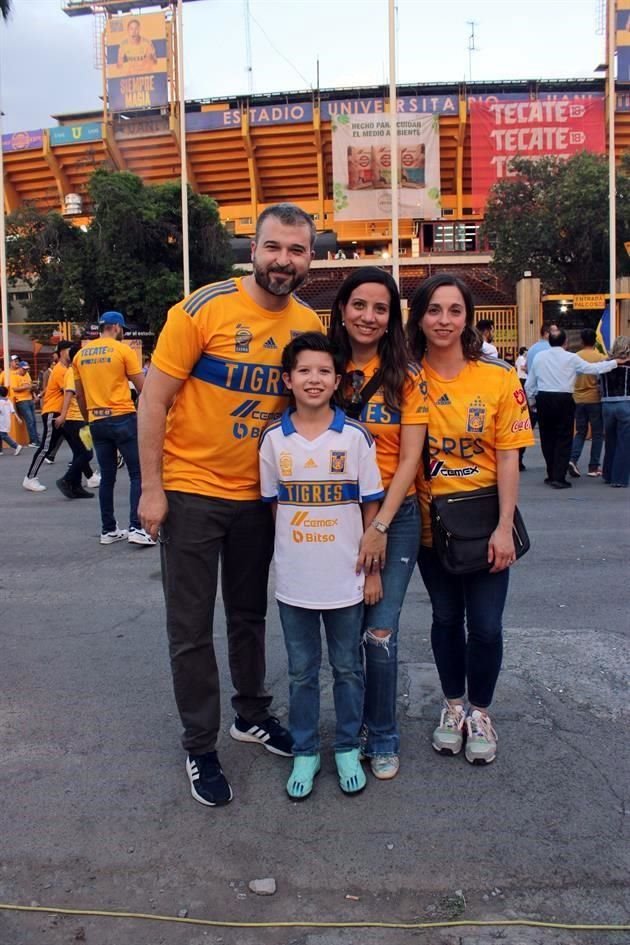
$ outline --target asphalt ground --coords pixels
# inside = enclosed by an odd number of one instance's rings
[[[0,459],[0,527],[3,549],[0,570],[0,903],[52,908],[99,910],[240,922],[378,922],[417,923],[533,920],[566,925],[630,923],[628,816],[630,493],[584,477],[563,493],[544,487],[540,449],[528,450],[520,503],[532,540],[532,551],[513,568],[505,622],[505,660],[492,712],[500,740],[497,762],[483,769],[433,752],[429,738],[439,712],[440,694],[429,645],[430,607],[417,572],[405,601],[400,636],[401,772],[387,784],[370,778],[365,793],[345,798],[337,785],[329,746],[312,798],[298,805],[283,790],[292,762],[230,739],[230,687],[222,609],[215,611],[216,645],[223,671],[223,731],[218,750],[236,797],[226,809],[206,809],[191,799],[169,671],[157,549],[126,545],[100,546],[97,500],[67,501],[53,486],[65,463],[64,445],[55,465],[41,471],[49,491],[32,495],[19,486],[32,454]],[[400,945],[414,941],[434,945],[562,945],[629,942],[630,933],[570,929],[473,926],[406,930],[289,927],[233,928],[0,909],[0,945],[201,945]],[[268,679],[281,720],[287,712],[286,659],[271,587],[268,636]],[[322,726],[325,745],[330,746],[333,721],[330,672],[323,672]],[[274,876],[278,892],[264,899],[248,891],[250,879]],[[126,475],[116,488],[119,522],[126,522]]]

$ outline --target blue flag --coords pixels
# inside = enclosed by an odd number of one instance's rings
[[[603,355],[607,356],[610,349],[611,339],[610,304],[604,310],[596,330],[597,339],[596,344],[597,347]]]

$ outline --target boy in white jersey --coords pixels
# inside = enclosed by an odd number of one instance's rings
[[[264,432],[259,446],[262,500],[274,503],[276,592],[288,655],[290,686],[289,726],[293,741],[294,766],[286,788],[292,799],[303,799],[311,793],[314,779],[320,768],[319,741],[319,670],[321,662],[320,619],[324,622],[330,663],[333,670],[336,717],[335,758],[341,790],[351,795],[365,788],[366,780],[359,761],[359,736],[363,712],[364,686],[360,647],[364,599],[374,604],[382,594],[380,575],[357,574],[356,563],[362,532],[375,516],[384,493],[370,432],[329,403],[341,379],[341,362],[330,341],[322,334],[310,332],[298,336],[282,351],[283,380],[295,404]]]

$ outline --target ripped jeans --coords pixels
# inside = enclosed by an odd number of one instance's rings
[[[364,750],[366,756],[398,754],[400,741],[396,715],[398,663],[397,659],[399,619],[404,599],[414,568],[419,548],[420,532],[420,516],[416,496],[407,496],[390,525],[388,535],[386,565],[382,572],[383,600],[365,610],[363,643],[366,681],[364,712],[364,723],[367,728],[367,740]],[[372,630],[388,630],[389,636],[380,638],[373,635]]]

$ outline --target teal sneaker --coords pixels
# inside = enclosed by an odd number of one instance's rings
[[[361,766],[360,759],[360,749],[356,748],[348,751],[339,751],[335,752],[335,761],[337,769],[339,782],[342,791],[347,794],[353,794],[361,792],[365,788],[367,781],[366,776]]]
[[[445,702],[441,715],[439,724],[435,729],[432,736],[432,745],[435,750],[441,753],[455,755],[462,751],[466,713],[464,707],[458,704],[454,705]]]
[[[311,793],[313,789],[314,779],[319,772],[321,766],[319,753],[314,755],[300,755],[295,757],[292,771],[287,783],[286,788],[287,792],[292,799],[297,800],[302,800],[307,798]]]
[[[496,757],[497,741],[497,735],[487,714],[475,710],[466,718],[467,737],[465,751],[466,760],[472,764],[488,764],[494,761]]]

